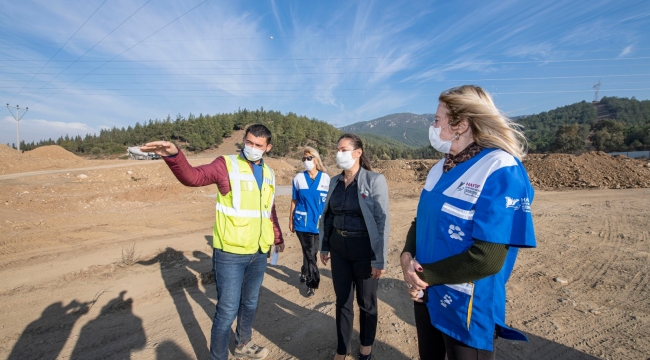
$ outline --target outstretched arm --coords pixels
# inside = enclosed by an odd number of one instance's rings
[[[183,153],[173,143],[164,141],[158,141],[149,143],[139,149],[143,151],[150,151],[155,153],[161,155],[176,177],[183,185],[197,187],[217,184],[221,194],[224,195],[230,191],[229,179],[226,166],[223,157],[219,157],[209,164],[194,167],[189,164]]]

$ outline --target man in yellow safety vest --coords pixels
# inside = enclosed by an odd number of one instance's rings
[[[232,323],[237,318],[235,357],[261,360],[269,354],[268,350],[251,342],[253,320],[257,307],[258,297],[266,266],[267,255],[273,245],[280,253],[285,248],[274,205],[275,183],[274,173],[262,159],[263,154],[271,150],[271,131],[262,124],[254,124],[246,129],[244,137],[244,148],[238,155],[220,156],[209,164],[196,167],[191,166],[181,151],[172,142],[160,141],[148,143],[140,150],[160,154],[179,181],[186,186],[204,186],[216,183],[218,190],[216,200],[216,217],[213,230],[213,268],[217,291],[217,302],[211,334],[210,354],[212,360],[228,360],[228,348]]]

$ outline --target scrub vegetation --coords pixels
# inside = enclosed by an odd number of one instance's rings
[[[326,156],[334,147],[339,136],[345,131],[360,134],[366,143],[365,147],[373,160],[418,159],[438,159],[442,155],[429,146],[416,147],[413,139],[427,138],[426,115],[393,114],[372,121],[359,123],[338,129],[324,121],[295,114],[291,112],[286,114],[261,108],[253,111],[241,109],[233,113],[211,115],[189,114],[186,118],[179,113],[174,120],[170,116],[162,120],[157,119],[133,126],[100,130],[99,135],[69,136],[29,143],[21,142],[21,150],[30,150],[47,145],[58,145],[75,154],[98,158],[125,153],[128,146],[134,146],[161,139],[173,141],[183,149],[198,152],[218,147],[226,137],[230,137],[234,131],[243,129],[249,124],[262,123],[273,131],[273,149],[270,155],[276,157],[288,156],[302,146],[310,145]],[[650,100],[640,101],[634,98],[603,97],[599,103],[580,102],[533,115],[520,117],[513,119],[524,126],[531,153],[580,153],[592,150],[611,152],[620,151],[650,150]],[[415,133],[420,127],[422,134]]]

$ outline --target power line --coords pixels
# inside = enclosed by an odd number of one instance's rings
[[[274,58],[252,59],[185,59],[153,60],[146,59],[136,60],[114,60],[115,57],[109,60],[83,60],[73,61],[76,63],[106,63],[110,62],[115,63],[128,63],[132,62],[141,63],[189,62],[251,62],[274,61],[316,61],[347,60],[360,60],[377,59],[381,60],[390,59],[400,59],[409,54],[399,56],[378,56],[356,57],[340,57],[318,58]],[[514,61],[501,61],[465,62],[433,63],[432,66],[450,66],[462,64],[467,65],[487,65],[510,64],[528,64],[551,63],[574,62],[601,61],[624,61],[633,60],[650,59],[650,57],[636,57],[622,58],[618,57],[610,58],[578,59],[538,60]],[[0,60],[0,62],[29,62],[38,60]],[[125,51],[126,52],[144,41],[140,41]],[[64,62],[71,62],[67,61],[61,60],[59,61],[52,61],[53,63]],[[412,58],[426,57],[422,56],[412,56]],[[209,1],[204,0],[203,3]]]
[[[50,83],[69,68],[76,63],[87,54],[97,46],[105,39],[124,24],[127,21],[148,4],[152,0],[149,0],[129,16],[116,27],[112,30],[94,45],[70,64],[70,65],[60,72],[53,78],[47,82],[44,86]],[[27,97],[26,101],[30,99],[34,94],[38,93],[40,89]]]
[[[304,85],[304,83],[290,82],[140,82],[126,81],[122,82],[112,81],[87,81],[78,83],[85,84],[120,84],[155,85],[253,85]],[[457,83],[461,82],[468,83],[474,83],[488,81],[507,81],[530,80],[545,80],[568,79],[593,79],[595,76],[588,75],[586,76],[557,76],[530,78],[517,77],[513,78],[494,78],[472,79],[421,80],[404,80],[405,83]],[[621,77],[644,76],[650,76],[650,74],[617,74],[612,75],[605,75],[599,76],[604,78]],[[630,84],[639,83],[646,84],[647,80],[637,82],[616,82],[616,84]],[[123,90],[138,90],[132,89],[108,88],[110,89],[91,89],[94,90],[110,90],[114,91]],[[319,82],[319,84],[330,85],[336,85],[340,82]],[[62,87],[60,88],[49,88],[45,90],[64,90],[68,87]],[[541,86],[533,84],[522,84],[514,86]],[[13,87],[0,87],[0,89],[10,89]],[[557,86],[562,84],[551,84],[550,86]],[[579,85],[577,84],[563,84],[565,85]],[[12,81],[10,80],[0,80],[1,81]]]
[[[282,67],[261,67],[256,69],[275,70],[315,69],[336,69],[359,68],[371,68],[377,66],[374,64],[367,64],[365,65],[333,66],[304,66]],[[133,69],[142,70],[144,69],[149,70],[205,70],[216,69],[213,67],[160,67],[156,68],[139,66],[140,67],[104,67],[105,70],[135,70]],[[565,66],[561,67],[544,67],[543,70],[556,69],[596,68],[611,67],[620,67],[620,64],[605,65],[601,64],[599,65]],[[23,69],[40,68],[36,66],[0,65],[0,68],[19,68]],[[257,68],[245,67],[219,67],[218,70],[250,70]],[[436,65],[434,64],[413,64],[408,67],[426,67]],[[32,73],[6,72],[0,72],[0,74],[27,75]],[[650,63],[641,63],[639,64],[626,64],[626,66],[649,66]],[[508,70],[519,69],[531,69],[528,67],[509,67]],[[48,67],[51,69],[58,69],[63,68],[68,69],[62,66],[60,67]],[[51,73],[46,73],[42,72],[39,74],[55,74],[55,72]],[[538,67],[534,69],[540,69]]]
[[[106,64],[112,61],[141,43],[145,40],[153,36],[167,27],[198,7],[209,0],[205,0],[200,3],[181,15],[157,30],[151,34],[125,50],[111,59],[101,65],[82,77],[67,85],[65,88],[74,84],[78,81],[93,73],[96,69],[97,70]],[[37,104],[45,100],[55,94],[51,94],[37,102]]]
[[[527,91],[505,92],[489,92],[493,95],[550,94],[571,93],[591,93],[593,90],[555,90],[553,91]],[[269,92],[295,92],[302,93],[299,95],[256,95],[255,98],[300,98],[311,97],[315,94],[304,94],[306,90],[262,90],[258,91],[250,90],[244,90],[247,92],[256,92],[260,93]],[[95,93],[83,93],[84,96],[105,96],[128,97],[164,97],[164,95],[158,94],[117,94]],[[195,94],[191,95],[174,95],[175,98],[230,98],[235,98],[248,97],[244,95],[200,95]],[[641,91],[650,90],[650,88],[622,88],[620,89],[614,89],[600,90],[600,92],[612,92],[635,91]],[[417,97],[426,96],[438,96],[440,92],[430,93],[424,93],[415,88],[411,90],[419,92],[413,95]],[[365,95],[342,95],[338,94],[335,96],[348,98],[353,97],[365,97]],[[411,89],[377,89],[377,91],[409,90]],[[357,91],[367,91],[367,89],[346,89]],[[58,92],[53,94],[69,95],[66,93],[62,93]],[[81,94],[75,93],[68,94],[78,96]],[[203,89],[202,93],[208,92]],[[234,92],[232,91],[221,91],[223,92]],[[195,90],[186,90],[189,92]],[[184,90],[178,90],[179,92]]]
[[[137,83],[129,82],[130,84],[151,85],[164,85],[168,87],[172,85],[204,85],[206,86],[221,85],[304,85],[304,83],[167,83]],[[212,90],[206,89],[162,89],[140,88],[103,88],[101,89],[88,87],[90,88],[77,88],[78,91],[142,91],[146,90],[167,91],[178,91],[182,90],[193,91],[231,91],[228,89],[216,89]],[[592,86],[592,82],[584,83],[571,83],[533,84],[501,85],[496,85],[500,88],[543,87],[573,86],[577,87]],[[631,81],[627,82],[608,82],[607,85],[638,84],[648,84],[648,81]],[[370,91],[379,90],[404,90],[413,88],[401,88],[393,87],[388,89],[374,88],[369,88],[357,89]],[[329,89],[305,88],[300,91],[325,90],[331,90]],[[265,91],[257,86],[255,89],[249,89],[244,91]],[[456,82],[456,80],[448,80],[437,82],[439,83]],[[61,90],[64,88],[46,88],[43,90]],[[13,89],[19,87],[4,87],[0,86],[0,89]],[[339,84],[337,83],[318,83],[323,85],[330,84]],[[341,89],[337,88],[336,90],[351,90],[349,89]]]
[[[204,88],[198,89],[174,89],[166,88],[162,89],[154,88],[104,88],[100,89],[96,88],[87,88],[69,89],[70,92],[79,91],[145,91],[168,92],[287,92],[310,91],[384,91],[411,90],[416,90],[422,88],[408,87],[364,88],[366,87],[350,88],[338,88],[334,89],[328,88],[310,88],[282,89],[262,89],[257,87],[249,89],[226,89],[222,88],[216,89],[208,89]],[[517,84],[519,85],[497,86],[501,88],[540,87],[545,85],[535,84]],[[592,86],[592,84],[549,84],[545,87],[570,86]],[[649,82],[608,82],[608,85],[617,84],[646,84]],[[459,80],[447,80],[446,83],[452,83],[459,82]],[[62,88],[48,88],[47,90],[66,90]],[[213,84],[205,84],[208,85],[215,85]],[[301,84],[293,84],[296,85],[303,85]],[[464,82],[465,80],[460,80]],[[5,89],[1,87],[0,89]]]
[[[54,58],[70,41],[85,25],[99,10],[108,0],[104,0],[100,5],[83,23],[72,35],[55,53],[39,70],[23,87],[23,89],[32,82],[32,81]],[[11,101],[19,94],[22,92],[22,89],[9,100]]]
[[[292,76],[315,75],[343,75],[366,74],[386,74],[403,72],[404,70],[398,71],[378,71],[356,72],[313,72],[279,73],[168,73],[164,74],[148,73],[90,73],[83,75],[82,79],[89,75],[98,76],[103,76],[107,75],[114,76],[177,76],[181,75],[188,76],[281,76],[285,77]],[[549,77],[527,77],[505,78],[491,78],[482,80],[496,81],[517,80],[535,80],[558,79],[585,78],[594,78],[594,75],[587,75],[583,76],[571,76]],[[598,76],[603,77],[607,77],[646,76],[650,74],[615,74]],[[64,89],[77,82],[76,81],[63,87]],[[427,82],[424,79],[420,82]],[[417,73],[412,76],[417,76]],[[438,80],[433,80],[437,82]]]

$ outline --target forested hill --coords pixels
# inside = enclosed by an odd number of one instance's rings
[[[172,141],[192,151],[201,151],[221,144],[223,138],[231,135],[234,130],[243,129],[249,124],[262,123],[269,127],[274,134],[272,156],[286,156],[306,145],[311,145],[325,155],[336,148],[336,141],[343,131],[335,128],[326,122],[290,113],[284,114],[262,109],[252,111],[244,109],[233,113],[212,115],[189,115],[186,119],[179,114],[175,119],[151,120],[143,124],[137,123],[132,127],[104,129],[98,134],[43,140],[36,143],[21,143],[21,149],[28,150],[45,145],[59,145],[72,152],[82,155],[102,155],[125,154],[127,146],[141,145],[147,142],[162,139]],[[581,102],[534,115],[520,117],[515,120],[523,125],[530,145],[530,152],[552,152],[575,153],[587,150],[618,151],[650,150],[650,100],[641,101],[631,98],[604,97],[598,104]],[[358,123],[342,128],[346,131],[360,134],[366,141],[366,149],[374,159],[421,158],[441,157],[429,146],[413,147],[424,143],[432,115],[418,115],[406,113],[393,115],[363,123]]]
[[[355,123],[341,128],[343,131],[361,134],[379,135],[387,137],[402,143],[408,146],[420,147],[429,145],[428,134],[428,128],[435,117],[435,114],[427,114],[419,115],[411,113],[396,113],[372,120]]]
[[[323,121],[290,113],[285,114],[275,111],[267,111],[262,108],[254,111],[243,109],[231,114],[203,115],[196,116],[191,114],[186,118],[179,114],[174,120],[169,116],[163,120],[150,120],[144,124],[136,123],[133,127],[102,129],[99,134],[89,134],[84,137],[78,136],[71,138],[67,136],[54,140],[50,139],[29,143],[21,142],[21,149],[28,151],[42,145],[58,145],[76,154],[101,156],[127,153],[125,148],[163,139],[172,141],[189,150],[198,152],[221,144],[224,137],[228,137],[236,130],[245,129],[249,124],[261,123],[269,127],[273,134],[271,156],[286,156],[303,146],[308,145],[315,147],[324,155],[336,149],[336,141],[343,132]],[[373,159],[419,158],[431,158],[439,155],[431,147],[416,148],[401,146],[381,137],[368,137],[365,148]]]
[[[514,117],[513,120],[523,125],[530,147],[530,152],[536,153],[551,152],[576,153],[588,150],[621,151],[646,150],[650,149],[650,100],[639,101],[633,98],[604,97],[599,103],[581,102],[561,107],[534,115]],[[409,113],[399,113],[386,116],[373,120],[356,123],[342,128],[343,130],[364,134],[370,138],[376,135],[386,136],[407,146],[428,144],[428,128],[434,116],[433,114],[418,115]]]
[[[525,133],[528,139],[531,152],[557,152],[570,153],[593,149],[605,151],[622,151],[645,150],[650,149],[650,100],[639,101],[634,98],[603,97],[599,103],[589,103],[584,101],[538,114],[517,118],[517,122],[524,125]]]

